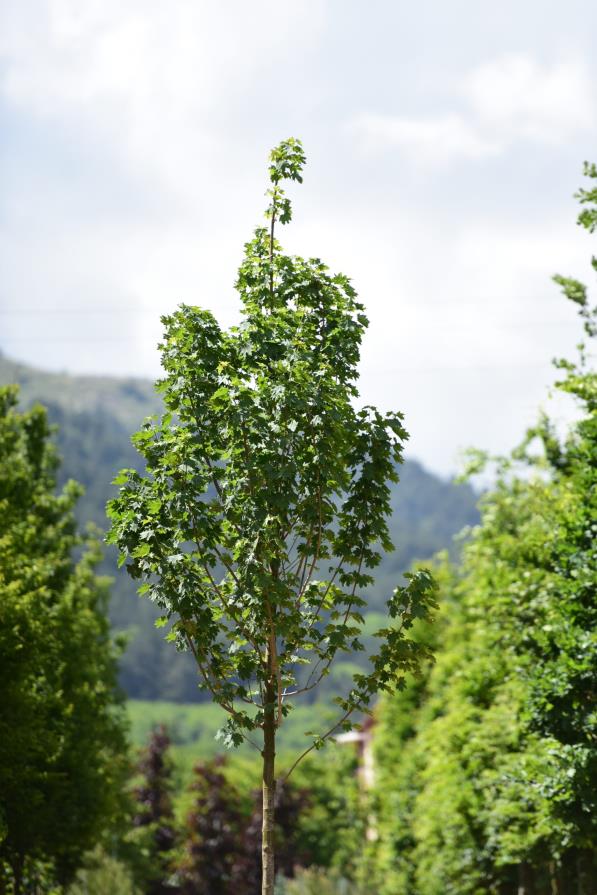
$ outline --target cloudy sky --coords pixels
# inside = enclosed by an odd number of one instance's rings
[[[304,183],[295,194],[295,222],[281,234],[288,251],[317,256],[351,276],[372,319],[363,353],[361,385],[365,401],[404,410],[412,437],[410,453],[443,474],[457,469],[459,449],[470,444],[505,451],[518,439],[553,379],[549,358],[570,351],[580,336],[575,317],[549,279],[555,271],[590,279],[591,239],[575,226],[574,190],[580,185],[582,160],[597,159],[597,4],[592,0],[420,0],[303,0],[295,3],[265,0],[6,0],[0,7],[0,351],[49,370],[153,376],[158,373],[159,316],[182,301],[207,306],[225,325],[237,321],[238,303],[232,286],[244,243],[262,215],[268,149],[287,135],[301,136],[309,159]]]

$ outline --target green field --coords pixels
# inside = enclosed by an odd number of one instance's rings
[[[127,704],[129,718],[131,743],[138,748],[146,743],[151,729],[160,724],[166,725],[173,744],[178,747],[183,747],[196,755],[197,760],[206,759],[227,751],[216,738],[217,729],[225,723],[226,714],[220,707],[211,703],[185,704],[163,701],[129,700]],[[338,715],[338,710],[322,702],[298,707],[284,720],[279,733],[279,753],[284,756],[308,747],[310,741],[304,732],[310,729],[322,734]],[[234,751],[249,753],[254,750],[247,744]]]
[[[166,726],[172,741],[173,778],[175,811],[179,818],[183,818],[192,804],[192,797],[188,791],[194,765],[224,753],[228,758],[226,775],[246,799],[260,784],[260,756],[248,743],[234,750],[226,750],[216,738],[216,732],[226,719],[226,713],[219,707],[211,703],[193,704],[182,704],[164,701],[129,700],[127,704],[131,741],[136,751],[147,743],[152,728],[162,724]],[[278,744],[278,765],[280,769],[288,768],[312,740],[304,734],[307,729],[323,734],[337,717],[338,710],[323,703],[316,703],[310,705],[297,707],[284,721],[280,729]],[[329,743],[324,753],[332,759],[332,750],[347,748]],[[352,756],[343,755],[337,757],[345,761]]]

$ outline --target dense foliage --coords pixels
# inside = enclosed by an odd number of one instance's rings
[[[116,692],[116,659],[105,612],[108,595],[106,585],[93,574],[99,558],[98,543],[91,538],[85,542],[77,535],[73,510],[81,489],[70,481],[61,493],[55,494],[56,461],[44,410],[39,406],[21,414],[17,409],[17,389],[0,388],[0,679],[3,685],[0,706],[0,879],[17,893],[36,878],[63,883],[70,879],[81,862],[84,852],[95,844],[121,811],[120,792],[126,768],[126,746],[122,710]]]
[[[474,895],[517,892],[538,895],[592,895],[597,882],[597,769],[595,691],[597,668],[596,608],[597,578],[597,378],[588,348],[581,346],[579,363],[559,361],[562,377],[556,387],[577,399],[579,419],[563,437],[544,416],[510,458],[498,461],[497,485],[482,501],[482,520],[464,550],[461,567],[443,569],[443,607],[437,664],[419,684],[385,703],[379,737],[379,840],[373,861],[378,873],[378,890],[387,895]],[[566,296],[578,306],[588,340],[597,334],[595,310],[591,311],[585,287],[575,280],[556,277]],[[580,193],[586,206],[580,221],[592,231],[597,221],[596,190]],[[597,170],[589,165],[586,173],[597,178]]]
[[[173,852],[176,842],[176,836],[172,798],[172,769],[168,754],[170,739],[163,725],[152,730],[147,748],[143,751],[139,765],[142,779],[133,792],[138,806],[132,821],[137,836],[131,837],[144,859],[138,862],[137,876],[141,876],[145,895],[165,895],[172,890],[168,884],[172,872]]]
[[[255,757],[231,760],[220,756],[195,764],[189,781],[173,777],[170,738],[164,727],[151,732],[148,746],[142,750],[138,769],[140,777],[133,790],[134,802],[129,829],[112,855],[92,853],[88,869],[79,874],[80,882],[72,889],[77,895],[82,884],[105,895],[112,891],[104,881],[109,868],[127,885],[148,893],[186,893],[215,895],[232,891],[238,895],[259,895],[261,887],[261,856],[262,816],[261,791],[257,787],[261,770]],[[365,827],[365,818],[356,779],[352,749],[328,754],[324,762],[305,761],[295,777],[276,791],[276,843],[279,881],[292,879],[303,868],[316,867],[334,872],[352,872]]]
[[[230,892],[246,895],[251,881],[253,867],[247,866],[243,835],[248,822],[237,793],[226,778],[220,767],[222,759],[207,763],[199,763],[195,769],[195,779],[192,786],[195,796],[193,808],[187,817],[186,832],[183,856],[179,872],[182,892],[191,895],[225,895]]]
[[[129,433],[144,417],[159,410],[161,402],[148,381],[79,376],[42,372],[0,356],[0,383],[18,382],[21,386],[23,404],[27,406],[38,400],[47,406],[49,421],[59,427],[55,437],[63,463],[57,471],[58,482],[62,486],[70,475],[85,486],[85,493],[77,503],[76,514],[80,522],[93,521],[101,527],[105,526],[105,503],[115,490],[109,483],[115,468],[138,466],[140,456],[130,442]],[[413,460],[406,459],[400,470],[400,484],[389,483],[392,515],[389,521],[390,536],[396,547],[395,552],[384,555],[376,571],[374,584],[366,589],[367,606],[363,611],[370,631],[379,627],[386,597],[405,570],[418,558],[424,558],[451,544],[453,536],[465,526],[474,524],[478,519],[473,491],[469,486],[441,480]],[[120,662],[119,681],[129,698],[188,702],[207,699],[197,688],[196,669],[189,653],[173,654],[162,634],[153,627],[159,613],[149,601],[135,599],[135,585],[123,569],[117,571],[114,548],[109,548],[99,570],[115,578],[111,591],[110,616],[114,630],[127,632],[127,648]],[[324,696],[346,686],[356,666],[364,665],[362,653],[350,658],[350,667],[341,662],[332,667],[320,690]],[[304,698],[316,698],[314,690]],[[368,651],[373,643],[366,642]]]

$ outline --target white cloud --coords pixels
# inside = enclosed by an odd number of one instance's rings
[[[494,143],[484,138],[482,134],[463,117],[455,114],[450,114],[427,119],[405,118],[396,116],[378,115],[361,115],[354,122],[354,129],[360,135],[365,150],[375,150],[381,147],[388,148],[398,147],[418,161],[425,163],[439,163],[449,161],[455,158],[471,159],[495,154],[500,148]]]
[[[575,207],[566,201],[578,184],[576,161],[590,154],[593,82],[580,61],[538,64],[560,40],[538,34],[532,14],[509,0],[500,9],[505,29],[499,36],[469,15],[455,16],[452,43],[412,6],[412,20],[425,27],[426,47],[411,39],[397,53],[395,33],[388,26],[397,5],[384,0],[376,17],[364,16],[357,1],[307,0],[299,4],[237,0],[21,0],[0,5],[0,113],[9,125],[2,148],[7,173],[0,208],[0,347],[36,365],[85,371],[156,375],[161,314],[183,300],[211,308],[225,326],[237,318],[238,298],[231,287],[244,242],[262,211],[266,149],[291,132],[304,137],[309,161],[292,228],[282,236],[288,250],[317,255],[352,276],[372,319],[363,354],[361,386],[365,400],[406,410],[415,453],[437,469],[450,470],[457,446],[472,442],[500,449],[515,441],[549,378],[549,356],[566,352],[577,336],[573,321],[548,280],[552,267],[584,277],[586,247],[573,223]],[[358,154],[359,141],[374,153],[385,147],[428,165],[465,160],[444,178],[414,177],[410,166],[395,164],[395,157]],[[527,22],[518,44],[530,47],[527,56],[499,55],[511,42],[511,19]],[[397,83],[409,115],[359,114],[387,109]],[[538,171],[521,200],[521,181],[531,165]],[[442,0],[433,0],[434,15],[452,17]],[[347,119],[356,122],[350,140],[339,124]],[[562,142],[557,170],[549,144]],[[475,161],[483,163],[482,177],[470,176]],[[509,149],[508,167],[492,164]],[[423,89],[430,97],[424,113],[419,104]],[[582,41],[568,44],[582,60]],[[576,27],[588,31],[584,14]]]
[[[399,148],[419,163],[441,165],[456,159],[476,159],[500,154],[522,139],[560,145],[580,133],[591,130],[596,124],[595,93],[589,73],[581,63],[576,61],[541,65],[527,55],[503,57],[472,69],[453,91],[453,104],[466,106],[464,112],[443,112],[433,116],[416,118],[384,114],[362,114],[353,119],[351,126],[367,152]]]
[[[510,143],[518,139],[527,138],[548,142],[561,143],[578,133],[591,128],[595,123],[595,94],[589,74],[583,65],[577,61],[560,62],[550,66],[543,66],[527,56],[519,55],[506,57],[481,66],[471,72],[465,91],[477,120],[479,130],[492,133]]]
[[[237,101],[275,65],[283,66],[290,49],[302,40],[313,42],[322,26],[324,5],[321,0],[286,5],[282,13],[276,0],[260,0],[252,5],[240,0],[215,3],[205,0],[171,0],[167,4],[150,0],[46,0],[42,2],[25,1],[0,7],[0,93],[17,107],[43,120],[63,122],[101,144],[139,172],[150,174],[182,199],[202,193],[197,172],[226,148],[217,124],[226,124],[222,111],[232,98]]]
[[[60,315],[59,325],[80,335],[80,347],[72,337],[68,355],[75,368],[97,372],[107,365],[105,350],[89,343],[95,333],[85,326],[85,313],[95,320],[98,304],[121,304],[135,314],[128,352],[122,352],[120,335],[114,335],[113,371],[155,373],[157,365],[155,346],[160,334],[159,314],[181,301],[202,303],[216,311],[226,325],[238,313],[232,286],[243,243],[257,219],[265,185],[266,152],[276,139],[288,135],[275,127],[273,140],[233,119],[283,86],[280,76],[290,54],[316,42],[324,22],[325,0],[309,0],[281,8],[275,0],[213,2],[205,0],[22,0],[14,4],[0,4],[0,100],[51,142],[58,133],[58,170],[45,170],[41,162],[47,147],[41,144],[26,170],[28,178],[4,191],[1,208],[11,228],[10,237],[0,240],[3,277],[0,305],[18,309],[24,295],[27,305],[41,309],[40,321],[55,308],[67,308],[74,316]],[[33,318],[14,316],[0,334],[4,343],[33,354],[40,339],[29,331],[41,324]],[[64,356],[60,344],[44,346],[44,359],[53,366]],[[107,193],[107,212],[102,205],[102,189]]]

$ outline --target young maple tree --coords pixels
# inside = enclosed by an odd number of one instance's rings
[[[271,152],[268,226],[258,228],[246,248],[236,284],[243,306],[243,323],[224,332],[210,311],[184,305],[163,320],[166,334],[161,349],[165,378],[157,384],[168,410],[161,420],[149,419],[132,439],[147,462],[145,474],[125,469],[116,480],[121,492],[108,506],[112,524],[109,541],[117,545],[132,577],[144,580],[139,590],[165,610],[159,624],[173,623],[168,638],[194,654],[203,685],[229,716],[221,734],[229,747],[249,739],[263,756],[263,894],[272,895],[274,884],[273,848],[276,734],[298,697],[317,686],[338,654],[361,650],[363,590],[374,581],[370,572],[380,561],[380,551],[391,550],[387,522],[390,511],[388,482],[395,482],[406,435],[400,413],[381,413],[371,406],[355,409],[358,352],[368,319],[347,276],[334,274],[318,259],[285,255],[275,237],[276,225],[291,221],[291,203],[281,186],[284,181],[301,181],[305,157],[300,141],[289,138]],[[330,730],[314,735],[300,759],[339,729],[349,729],[355,714],[366,710],[375,694],[401,685],[406,672],[416,672],[427,652],[407,635],[414,618],[427,617],[435,605],[433,580],[423,569],[412,574],[388,599],[389,626],[379,631],[379,647],[365,672],[355,675],[350,693],[338,696],[339,718]]]

